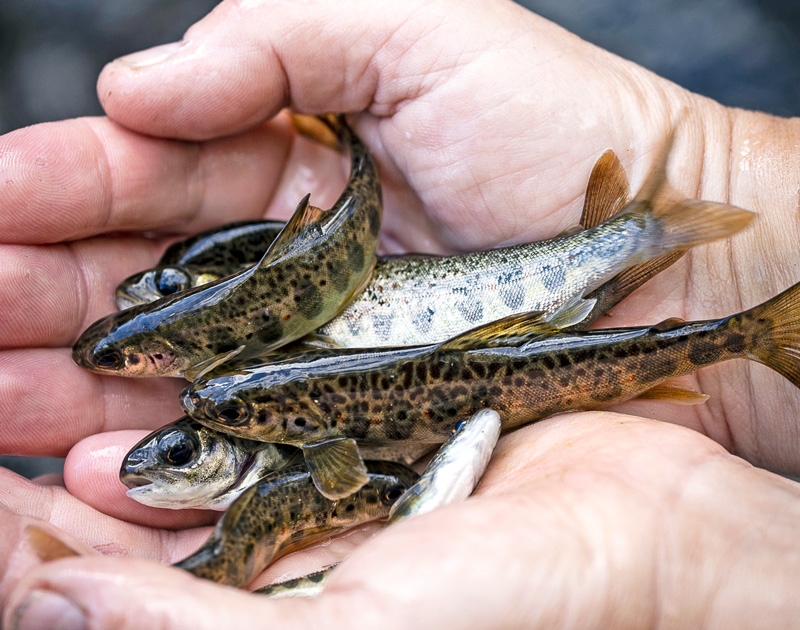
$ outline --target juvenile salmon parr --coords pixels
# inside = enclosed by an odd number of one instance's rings
[[[328,212],[308,205],[308,196],[301,202],[294,215],[257,265],[212,283],[112,314],[90,326],[80,337],[73,348],[73,358],[78,365],[95,372],[125,376],[194,376],[237,355],[242,359],[267,352],[307,334],[337,314],[354,294],[362,289],[374,265],[377,240],[382,214],[380,189],[377,172],[366,148],[342,120],[339,129],[351,151],[351,175],[342,195]]]
[[[258,262],[285,225],[283,221],[262,220],[233,222],[219,228],[210,229],[173,244],[165,251],[155,268],[146,270],[129,277],[118,286],[116,292],[116,303],[119,309],[129,308],[138,304],[144,304],[172,294],[209,283],[239,271]]]
[[[208,428],[185,416],[149,434],[133,447],[125,457],[120,470],[120,481],[129,488],[126,495],[142,504],[154,507],[174,509],[195,508],[224,510],[249,487],[268,475],[289,465],[301,462],[303,458],[300,450],[293,446],[241,439]],[[406,464],[411,464],[436,445],[409,443],[364,446],[360,451],[367,459],[395,461]]]
[[[548,324],[537,314],[516,316],[473,330],[443,344],[390,350],[321,350],[289,355],[275,363],[193,383],[185,392],[182,402],[188,413],[204,424],[242,437],[300,445],[320,485],[345,488],[359,462],[355,439],[366,442],[419,441],[444,441],[457,421],[486,406],[499,411],[505,431],[564,410],[593,409],[627,400],[649,391],[649,397],[698,397],[677,388],[653,389],[668,380],[727,359],[749,358],[769,366],[798,386],[800,377],[800,285],[796,285],[775,298],[746,312],[721,319],[689,323],[673,319],[651,327],[548,334]]]
[[[291,446],[240,439],[211,430],[188,418],[182,418],[150,434],[137,443],[126,456],[120,470],[120,481],[129,488],[126,495],[141,503],[154,507],[175,509],[194,508],[225,510],[242,492],[268,474],[302,460],[299,450]]]
[[[315,488],[305,465],[292,466],[272,474],[244,492],[225,513],[207,542],[195,553],[175,565],[199,577],[234,586],[244,586],[279,557],[342,530],[369,521],[386,517],[391,506],[418,477],[417,473],[401,464],[385,462],[367,462],[369,480],[359,491],[344,501],[331,501],[320,495]]]

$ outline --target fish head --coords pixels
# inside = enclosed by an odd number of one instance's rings
[[[131,276],[123,281],[116,289],[116,303],[119,309],[125,309],[140,304],[148,303],[193,287],[195,283],[193,277],[189,271],[178,266],[160,266]]]
[[[208,427],[245,439],[288,444],[301,444],[326,437],[330,428],[328,419],[314,399],[303,379],[286,379],[284,374],[278,374],[280,383],[275,383],[269,369],[260,369],[254,373],[247,370],[208,379],[198,379],[185,389],[180,400],[187,414]]]
[[[134,377],[179,375],[190,366],[190,361],[166,339],[147,335],[148,329],[146,322],[135,321],[133,316],[150,305],[143,305],[112,314],[96,322],[86,329],[73,346],[72,356],[75,363],[84,368],[95,373]],[[137,325],[144,333],[136,332]]]
[[[148,435],[133,447],[124,458],[120,471],[120,481],[129,488],[126,495],[147,506],[177,509],[193,507],[206,507],[216,497],[230,489],[239,478],[246,454],[236,449],[236,444],[227,436],[216,433],[189,418],[182,418]]]
[[[366,464],[370,480],[359,490],[357,494],[340,500],[343,509],[334,512],[332,524],[337,525],[337,512],[343,520],[352,520],[354,510],[360,513],[362,519],[385,517],[391,507],[419,478],[418,473],[403,464],[385,461],[367,461]]]

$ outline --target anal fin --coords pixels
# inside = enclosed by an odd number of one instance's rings
[[[350,438],[337,438],[318,443],[303,445],[302,450],[314,484],[323,496],[332,500],[337,500],[349,496],[360,489],[368,480],[367,470],[355,441]]]
[[[692,388],[682,386],[668,381],[653,387],[636,397],[637,400],[661,400],[683,405],[693,405],[705,403],[709,398],[709,396]]]

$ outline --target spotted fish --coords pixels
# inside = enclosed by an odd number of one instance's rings
[[[338,347],[373,347],[409,345],[440,341],[461,333],[476,325],[493,321],[509,314],[549,306],[541,290],[535,290],[536,283],[524,279],[535,270],[535,262],[551,241],[521,245],[463,256],[441,257],[416,254],[391,257],[379,257],[371,279],[364,291],[344,312],[307,338],[308,342],[320,341]],[[211,281],[238,271],[241,257],[232,265],[224,265],[227,227],[223,226],[213,236],[213,246],[206,248],[209,252],[220,249],[220,261],[216,266],[171,268],[143,272],[118,288],[118,302],[121,294],[127,303],[157,298],[157,285],[163,285],[168,291]],[[581,224],[585,228],[594,228],[614,216],[630,201],[627,177],[613,151],[607,151],[597,162],[589,178]],[[612,271],[602,262],[589,286],[604,282],[586,296],[587,304],[594,304],[591,312],[575,326],[585,327],[649,279],[676,261],[686,251],[681,249],[625,269],[609,280]],[[569,287],[559,287],[556,303],[572,291]],[[254,263],[259,252],[250,249],[250,255]],[[243,246],[238,251],[246,257],[248,249]],[[459,303],[448,305],[448,295]],[[571,242],[580,237],[572,235]]]
[[[120,310],[149,302],[214,281],[237,272],[258,262],[267,248],[280,233],[286,223],[282,221],[265,220],[261,221],[242,221],[205,231],[171,245],[162,256],[155,268],[143,271],[127,278],[116,288],[116,303]]]
[[[120,481],[129,488],[126,495],[142,504],[154,507],[174,509],[195,508],[224,510],[249,487],[268,475],[289,465],[303,461],[300,450],[292,446],[240,439],[210,429],[185,416],[151,433],[134,446],[124,458],[120,471]],[[411,443],[367,446],[361,450],[367,459],[396,461],[410,465],[435,445]]]
[[[307,196],[258,264],[249,269],[199,287],[112,314],[93,324],[80,337],[73,348],[73,358],[78,365],[94,372],[125,376],[185,376],[190,379],[210,368],[237,356],[242,359],[267,352],[307,334],[338,313],[352,296],[362,289],[372,271],[382,212],[380,186],[374,164],[366,148],[342,119],[338,128],[351,151],[351,174],[343,193],[330,210],[322,211],[309,205]]]
[[[206,425],[244,438],[300,445],[320,487],[345,491],[359,461],[356,440],[367,443],[403,441],[444,441],[457,421],[486,406],[499,411],[505,431],[569,409],[595,409],[643,395],[704,401],[700,395],[665,385],[665,381],[727,359],[744,358],[756,360],[779,372],[796,385],[800,384],[800,285],[795,285],[770,301],[739,314],[720,319],[688,323],[672,319],[655,326],[570,333],[553,331],[553,326],[538,314],[514,316],[473,330],[442,344],[386,350],[321,350],[291,354],[271,364],[196,382],[186,389],[181,402],[189,414]]]
[[[368,481],[361,489],[346,500],[332,501],[324,497],[316,490],[305,465],[290,466],[267,477],[245,491],[224,514],[208,540],[199,550],[175,565],[201,577],[232,586],[244,586],[279,557],[344,529],[373,520],[386,517],[391,506],[419,476],[403,464],[384,462],[367,462]]]
[[[387,525],[466,499],[478,484],[489,462],[499,436],[501,424],[499,415],[494,410],[482,409],[469,419],[460,421],[453,430],[451,437],[443,444],[420,478],[396,501],[390,510]],[[315,597],[320,594],[337,563],[314,573],[301,577],[275,583],[254,592],[273,598],[294,597]]]

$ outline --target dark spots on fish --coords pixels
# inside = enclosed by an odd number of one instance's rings
[[[412,317],[412,323],[416,329],[424,334],[428,332],[432,326],[432,319],[435,314],[435,310],[429,306],[426,306],[415,313]]]
[[[622,396],[623,392],[622,387],[615,385],[605,389],[600,389],[589,394],[591,398],[599,402],[609,402],[619,398]]]
[[[487,365],[487,371],[489,376],[495,378],[502,375],[505,366],[499,362],[492,362]]]
[[[494,387],[489,388],[488,393],[490,396],[495,397],[502,395],[503,391],[502,387],[496,386],[492,386]]]
[[[307,319],[312,319],[318,316],[322,311],[324,305],[322,295],[319,289],[310,281],[304,280],[294,297],[295,306],[300,313]]]
[[[353,503],[349,503],[345,508],[345,511],[349,513],[355,511],[355,506]]]
[[[435,362],[430,365],[429,373],[432,380],[439,380],[441,373],[441,363]]]
[[[566,388],[570,386],[571,382],[570,378],[566,377],[559,378],[559,382],[560,386]]]
[[[552,292],[554,292],[558,289],[563,286],[566,280],[565,271],[563,265],[560,261],[554,260],[554,261],[544,264],[541,269],[541,281],[546,288]]]
[[[261,325],[256,332],[256,336],[259,341],[264,344],[271,344],[280,340],[283,336],[283,327],[281,323],[277,318],[271,317],[265,317],[265,323]]]
[[[517,359],[511,362],[511,370],[515,372],[523,371],[527,367],[528,363],[522,359]]]
[[[470,322],[479,322],[483,317],[483,305],[478,299],[472,298],[471,299],[459,300],[456,305],[463,318]]]
[[[673,375],[677,368],[677,361],[673,358],[664,356],[658,361],[650,363],[649,361],[647,366],[641,371],[648,374],[648,377],[655,379],[660,379],[667,378]]]
[[[724,348],[729,352],[735,354],[740,354],[744,353],[746,346],[745,336],[737,332],[730,332],[725,338],[723,342]]]
[[[587,373],[585,369],[583,368],[577,368],[575,371],[575,375],[580,378],[581,378],[585,377]]]
[[[594,359],[595,355],[595,352],[593,348],[586,348],[577,350],[572,354],[572,361],[574,365],[575,365]]]
[[[400,366],[400,370],[402,377],[402,384],[404,388],[409,388],[413,382],[414,366],[411,362],[407,362]]]
[[[569,355],[565,353],[561,353],[555,356],[559,367],[567,367],[571,365],[571,363]]]
[[[477,379],[481,379],[485,378],[486,374],[486,369],[484,365],[480,363],[474,363],[472,367],[473,372]]]
[[[458,414],[458,410],[454,407],[451,406],[446,409],[446,415],[450,417],[454,417]]]
[[[442,376],[442,381],[447,382],[451,382],[455,380],[459,377],[459,372],[458,368],[455,363],[449,363],[447,368]]]
[[[389,389],[391,385],[390,378],[389,380],[388,376],[382,376],[380,384],[380,388],[385,391]]]
[[[614,358],[627,358],[629,355],[629,350],[623,346],[612,348],[611,353]]]
[[[376,505],[378,502],[378,497],[375,495],[373,495],[372,494],[367,496],[365,500],[368,505]]]
[[[516,310],[522,307],[524,300],[524,290],[521,282],[523,278],[523,272],[521,268],[516,268],[508,272],[500,274],[497,279],[498,291],[501,299],[506,306],[511,309]]]
[[[370,424],[368,416],[361,416],[356,416],[351,418],[347,428],[348,436],[358,440],[366,439],[369,429]]]
[[[140,362],[140,358],[139,357],[135,355],[131,355],[128,359],[128,363],[131,365],[136,365]]]
[[[348,262],[353,273],[360,273],[363,269],[365,259],[364,254],[364,249],[358,241],[353,240],[349,243],[347,255],[348,257]]]
[[[349,377],[347,376],[339,376],[337,380],[338,386],[343,389],[347,388],[349,384]]]
[[[295,426],[299,428],[303,428],[305,427],[307,423],[307,419],[303,417],[295,417],[294,422]]]
[[[542,362],[546,369],[551,370],[555,368],[555,360],[550,356],[545,356],[542,358]]]
[[[416,364],[415,370],[416,376],[419,382],[423,383],[426,382],[428,376],[427,371],[425,364],[420,362]]]
[[[384,421],[386,425],[385,431],[388,438],[392,440],[404,440],[408,439],[412,436],[414,427],[413,423],[409,420],[405,411],[401,411],[393,416],[388,416]],[[402,414],[403,419],[400,418]]]
[[[367,206],[367,216],[370,233],[374,237],[378,235],[381,225],[381,210],[377,204],[372,203]]]
[[[690,343],[687,355],[690,362],[695,365],[704,365],[718,360],[722,353],[722,349],[714,343],[698,338],[694,338]]]

